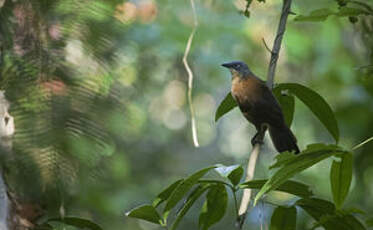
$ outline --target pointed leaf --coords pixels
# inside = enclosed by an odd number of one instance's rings
[[[295,107],[295,99],[293,95],[290,95],[282,93],[280,89],[279,91],[279,88],[274,88],[273,92],[281,106],[284,116],[285,121],[288,127],[290,128],[293,120]]]
[[[344,215],[339,219],[338,217],[336,221],[340,221],[345,226],[347,226],[346,229],[353,230],[366,230],[366,227],[362,224],[360,220],[353,215],[349,214],[345,215]]]
[[[327,215],[334,215],[336,210],[334,204],[328,201],[316,198],[309,198],[307,199],[302,199],[298,200],[295,204],[303,209],[311,216],[318,221],[320,220],[322,216]]]
[[[288,207],[278,206],[273,213],[271,220],[270,230],[295,230],[296,228],[296,208],[294,207]]]
[[[206,197],[206,200],[202,208],[201,213],[199,219],[199,225],[200,229],[205,230],[206,230],[213,225],[221,220],[226,212],[228,197],[225,186],[220,184],[217,184],[209,189],[208,193]]]
[[[327,145],[326,145],[322,143],[315,143],[307,146],[305,150],[302,151],[303,154],[308,153],[322,151],[326,151],[326,150],[330,151],[343,152],[343,150],[340,146],[331,144]],[[276,161],[274,164],[269,167],[269,169],[279,168],[294,161],[296,161],[297,157],[297,156],[292,153],[286,152],[279,154],[275,157]]]
[[[329,9],[325,8],[321,9],[320,9],[312,11],[308,16],[300,15],[296,16],[294,19],[294,21],[308,21],[312,22],[325,21],[330,15],[334,15],[335,13],[335,12]]]
[[[215,121],[218,121],[219,118],[223,116],[223,115],[227,113],[237,106],[237,104],[233,97],[232,96],[230,91],[221,103],[218,108],[215,115]]]
[[[373,227],[373,218],[370,218],[366,220],[366,223],[367,227]]]
[[[183,179],[180,179],[175,182],[168,187],[159,194],[157,196],[153,202],[152,206],[156,207],[158,206],[169,198],[172,193],[181,182],[183,182]]]
[[[304,170],[325,159],[336,154],[344,153],[344,151],[334,146],[328,146],[320,144],[308,146],[306,150],[299,154],[292,157],[288,157],[284,160],[275,164],[275,166],[280,168],[265,184],[261,189],[256,196],[254,200],[254,206],[259,199],[260,199],[262,195],[276,189],[283,183],[290,178],[296,174]],[[323,145],[325,148],[321,148]]]
[[[347,7],[341,7],[339,11],[336,15],[340,17],[341,17],[358,16],[363,14],[364,15],[369,15],[369,12],[366,11],[362,9]]]
[[[154,206],[150,205],[143,205],[138,207],[137,207],[126,213],[126,216],[144,220],[157,224],[162,224],[162,221],[160,216]]]
[[[216,166],[213,166],[206,168],[199,171],[193,174],[180,183],[175,189],[167,201],[166,206],[164,210],[163,216],[164,220],[166,220],[168,216],[169,212],[183,197],[197,182],[200,178],[204,176],[208,171],[214,168],[216,168]]]
[[[297,201],[295,204],[303,209],[319,223],[313,227],[322,226],[327,230],[364,230],[366,229],[362,223],[354,216],[350,214],[337,213],[334,204],[328,201],[320,199],[314,198],[310,198],[308,199],[302,199]]]
[[[354,207],[350,208],[344,209],[343,210],[339,210],[339,211],[344,213],[347,214],[357,214],[366,215],[366,212],[364,210]]]
[[[340,17],[350,17],[362,15],[369,15],[370,13],[362,9],[349,7],[340,7],[339,11],[335,12],[329,9],[325,8],[312,11],[308,16],[300,15],[298,16],[293,20],[298,21],[313,21],[311,22],[325,21],[329,16],[334,15]]]
[[[277,86],[280,90],[288,90],[303,102],[314,114],[321,122],[326,128],[336,141],[337,143],[339,139],[339,130],[337,122],[333,112],[331,108],[323,98],[317,93],[311,89],[302,85],[294,83],[284,83]]]
[[[181,209],[178,213],[176,218],[170,229],[171,230],[176,230],[179,224],[182,219],[192,206],[195,202],[207,189],[211,187],[211,185],[209,184],[203,184],[205,185],[200,185],[196,188],[193,191],[188,197],[186,200],[186,201]]]
[[[341,208],[347,195],[348,194],[352,178],[352,154],[350,153],[346,153],[341,156],[341,161],[333,161],[331,168],[330,176],[331,186],[333,196],[334,204],[335,202],[337,209]]]
[[[241,180],[244,173],[244,170],[241,166],[237,168],[231,172],[228,176],[228,178],[234,186],[235,186],[240,183]]]
[[[234,186],[238,184],[243,176],[244,170],[241,165],[237,165],[227,166],[221,165],[215,169],[221,176],[229,179]]]
[[[306,198],[312,196],[313,194],[309,187],[305,184],[298,182],[290,180],[287,180],[277,188],[274,190],[284,192],[295,195],[297,196]],[[263,186],[268,180],[252,180],[254,181],[250,181],[240,184],[239,187],[243,189],[247,188],[256,189],[261,189]]]
[[[62,223],[79,228],[83,229],[98,230],[102,230],[102,228],[98,225],[90,220],[85,219],[77,217],[65,217],[63,218],[52,218],[47,220],[46,222],[58,222]]]

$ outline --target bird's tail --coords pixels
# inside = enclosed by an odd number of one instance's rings
[[[279,153],[286,151],[293,152],[294,150],[295,154],[296,154],[300,152],[298,147],[297,145],[297,141],[291,130],[284,124],[283,126],[279,127],[270,126],[269,128],[269,132],[273,143],[276,149]]]

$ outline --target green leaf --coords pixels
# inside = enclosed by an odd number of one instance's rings
[[[298,16],[293,20],[298,21],[309,21],[314,22],[325,21],[329,16],[334,15],[340,17],[352,17],[362,15],[369,15],[370,13],[362,9],[349,7],[345,7],[344,5],[346,5],[347,4],[343,3],[339,5],[343,5],[344,7],[340,7],[339,11],[335,12],[329,9],[325,8],[312,11],[308,16],[300,15]]]
[[[199,219],[199,225],[200,229],[205,230],[206,230],[213,225],[222,219],[226,211],[227,205],[228,197],[225,186],[220,184],[217,184],[209,189],[208,193],[206,197],[206,200],[202,208],[201,213]]]
[[[341,156],[341,161],[333,161],[331,168],[330,176],[331,186],[333,197],[334,203],[339,210],[342,206],[347,195],[348,194],[352,178],[352,154],[350,153],[346,153]]]
[[[340,17],[341,17],[358,16],[362,14],[366,15],[370,14],[364,10],[356,8],[346,7],[341,7],[339,11],[336,15]]]
[[[274,190],[284,192],[305,198],[312,196],[313,194],[309,187],[305,184],[298,182],[290,180],[287,180],[277,188]],[[246,188],[257,189],[261,189],[263,186],[268,180],[252,180],[254,181],[249,181],[241,184],[240,183],[239,188],[245,189]]]
[[[361,209],[354,207],[350,208],[341,210],[338,211],[345,213],[346,214],[357,214],[366,215],[366,212]]]
[[[318,221],[320,220],[322,216],[329,215],[334,215],[336,210],[334,204],[328,201],[316,198],[310,198],[306,199],[301,199],[299,200],[294,204],[300,207],[304,210],[311,216]]]
[[[165,209],[163,214],[164,222],[166,222],[165,220],[167,219],[169,212],[183,197],[197,182],[200,178],[204,176],[208,171],[214,168],[216,168],[216,166],[211,166],[209,167],[201,170],[193,174],[187,178],[176,187],[167,201]]]
[[[339,130],[337,122],[333,112],[331,108],[323,98],[317,93],[311,89],[302,85],[294,83],[284,83],[277,86],[280,90],[288,90],[294,95],[302,101],[314,114],[321,122],[326,128],[336,141],[338,144],[339,136]]]
[[[331,10],[326,8],[322,8],[324,9],[320,9],[312,11],[308,16],[300,15],[295,17],[294,20],[295,21],[308,21],[312,22],[325,21],[330,15],[334,15],[336,13]]]
[[[270,230],[295,230],[296,228],[296,208],[292,206],[293,207],[288,207],[278,206],[274,211],[271,220]]]
[[[237,106],[237,104],[233,97],[232,96],[230,92],[229,92],[225,98],[221,103],[218,108],[215,115],[215,121],[218,121],[219,118],[223,116],[223,115],[227,113]]]
[[[100,226],[93,222],[89,220],[77,217],[65,217],[63,218],[52,218],[47,220],[46,222],[58,222],[62,223],[79,228],[85,229],[96,230],[102,230],[102,228]]]
[[[350,214],[342,216],[342,218],[337,218],[336,221],[341,221],[344,226],[348,226],[347,227],[346,229],[353,230],[366,230],[365,226],[363,225],[359,219],[354,216]]]
[[[154,206],[150,205],[143,205],[138,207],[137,207],[126,213],[126,216],[144,220],[157,224],[162,224],[162,221],[160,216]]]
[[[295,107],[295,99],[293,95],[283,94],[278,88],[274,88],[273,91],[273,92],[281,106],[284,116],[285,121],[288,127],[290,128],[293,120]]]
[[[293,153],[288,152],[284,152],[280,154],[279,154],[275,157],[276,161],[276,163],[275,163],[268,168],[270,169],[277,168],[291,161],[296,157]],[[309,148],[310,144],[309,146],[306,148]],[[303,152],[306,151],[305,149]]]
[[[244,173],[244,170],[241,166],[237,168],[231,172],[228,176],[228,178],[234,186],[235,186],[240,183],[242,177]]]
[[[186,200],[186,201],[181,209],[178,213],[175,220],[170,229],[171,230],[175,230],[179,224],[182,219],[192,206],[195,202],[207,189],[211,187],[211,184],[203,184],[205,185],[200,185],[191,192],[191,193]]]
[[[367,218],[366,223],[367,227],[373,227],[373,217],[368,219]]]
[[[327,158],[336,154],[344,153],[345,151],[340,149],[338,146],[333,145],[313,144],[315,145],[310,145],[300,154],[291,156],[287,154],[286,158],[277,158],[281,160],[277,162],[270,167],[273,168],[279,167],[279,169],[264,185],[261,189],[256,196],[254,200],[254,204],[265,194],[273,190],[277,189],[280,185],[293,176],[298,173],[306,169]]]
[[[334,204],[328,201],[320,199],[314,198],[310,198],[308,199],[304,199],[298,200],[295,204],[300,207],[304,210],[318,222],[313,229],[319,226],[323,226],[327,230],[365,230],[364,226],[357,218],[350,214],[337,213]]]
[[[322,143],[315,143],[307,146],[302,152],[303,154],[321,151],[325,151],[338,152],[343,153],[348,151],[343,150],[340,146],[331,144],[327,145]],[[288,164],[294,161],[296,161],[297,157],[298,156],[288,152],[285,152],[280,154],[275,157],[276,161],[274,164],[269,167],[269,169],[279,168]]]
[[[183,182],[183,179],[180,179],[175,182],[168,187],[159,194],[157,196],[153,202],[152,206],[156,207],[158,206],[169,198],[172,193],[176,188],[179,184]]]
[[[43,223],[39,225],[38,225],[33,228],[35,230],[54,230],[54,227],[51,225],[47,223]]]
[[[240,181],[243,175],[244,171],[244,170],[241,165],[237,165],[227,166],[221,165],[215,169],[221,176],[229,179],[234,186],[236,186]]]

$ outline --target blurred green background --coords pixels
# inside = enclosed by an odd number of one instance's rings
[[[283,1],[269,0],[265,3],[253,1],[249,20],[240,11],[245,9],[246,1],[201,0],[196,2],[199,24],[188,60],[195,74],[193,85],[193,102],[195,107],[198,138],[201,146],[197,149],[193,146],[187,100],[187,74],[182,64],[182,59],[187,40],[193,26],[193,16],[189,0],[82,1],[76,0],[14,2],[6,0],[0,9],[1,39],[1,86],[11,104],[10,114],[15,117],[16,132],[13,143],[14,155],[8,162],[10,186],[25,199],[43,204],[48,217],[59,215],[62,206],[67,215],[82,216],[93,220],[105,229],[138,229],[151,230],[160,228],[152,224],[125,217],[123,213],[138,205],[150,202],[168,184],[197,170],[216,163],[245,165],[251,149],[250,140],[255,130],[236,109],[214,123],[215,110],[230,89],[230,74],[219,64],[233,60],[244,60],[256,74],[265,80],[270,54],[263,45],[262,39],[272,45]],[[361,17],[354,25],[346,18],[329,17],[325,22],[296,22],[290,15],[275,78],[276,83],[293,82],[304,84],[322,95],[335,111],[341,134],[340,145],[349,148],[373,135],[373,22],[372,17]],[[373,212],[373,141],[355,152],[352,191],[345,207],[359,208],[369,213]],[[304,105],[297,100],[292,129],[297,137],[300,148],[315,142],[333,143],[333,139],[322,125]],[[326,161],[304,172],[295,178],[311,185],[316,195],[331,200],[329,179],[330,161]],[[276,153],[267,136],[256,170],[256,178],[267,178]],[[272,206],[262,203],[251,211],[245,229],[258,229],[261,224],[268,225],[272,210]],[[306,14],[318,8],[338,9],[335,1],[314,0],[310,1],[294,1],[292,11],[298,14]],[[200,202],[180,224],[180,229],[197,229]],[[223,221],[211,229],[234,229],[233,203],[230,197],[229,209]],[[293,202],[295,198],[283,193],[272,193],[267,199],[285,203]],[[311,221],[304,213],[298,223],[301,229],[311,225]]]

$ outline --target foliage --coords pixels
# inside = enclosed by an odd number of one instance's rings
[[[236,208],[237,206],[236,193],[242,189],[259,189],[254,201],[254,206],[267,193],[276,190],[290,193],[304,198],[298,199],[294,204],[287,207],[278,204],[272,215],[270,229],[296,229],[297,211],[296,206],[300,207],[316,220],[312,229],[322,226],[326,229],[367,229],[360,220],[348,210],[342,207],[349,192],[353,173],[352,152],[337,145],[313,144],[309,146],[298,155],[285,152],[277,156],[276,161],[269,169],[278,169],[268,180],[250,181],[238,184],[236,183],[242,179],[243,170],[239,165],[227,166],[221,166],[215,169],[221,176],[228,179],[229,183],[222,180],[195,180],[196,191],[201,190],[202,183],[207,188],[211,187],[206,197],[206,201],[201,209],[201,215],[199,221],[200,228],[207,229],[222,218],[226,209],[226,192],[224,186],[232,192]],[[286,123],[290,126],[293,120],[295,109],[294,96],[301,100],[315,115],[338,143],[340,136],[337,121],[332,110],[323,97],[309,88],[299,84],[291,83],[284,83],[276,86],[274,93],[280,103],[284,113]],[[333,161],[330,168],[330,180],[332,195],[334,203],[319,198],[313,195],[306,184],[288,180],[294,176],[328,158],[340,158]],[[353,17],[372,14],[365,9],[347,7],[353,1],[337,1],[340,6],[338,12],[328,9],[321,9],[311,12],[309,16],[298,15],[294,21],[323,21],[333,14],[339,17]],[[216,110],[215,121],[238,106],[229,92]],[[250,16],[249,8],[252,1],[248,1],[244,12],[245,16]],[[188,203],[188,197],[182,206]],[[206,224],[209,219],[211,224]],[[237,210],[236,218],[239,218]],[[192,196],[196,194],[193,190]],[[187,188],[192,189],[192,185]],[[201,196],[203,192],[197,194]]]
[[[35,221],[41,229],[101,229],[96,223],[106,229],[148,229],[147,224],[126,218],[125,223],[118,214],[154,196],[165,184],[171,184],[156,196],[152,204],[143,205],[127,213],[130,217],[140,218],[170,229],[194,229],[199,221],[200,228],[230,229],[237,215],[237,200],[244,189],[256,189],[258,204],[253,210],[248,218],[257,220],[258,209],[267,217],[274,208],[270,224],[271,229],[293,228],[295,222],[300,229],[363,229],[372,225],[372,219],[355,207],[363,208],[368,214],[373,211],[370,201],[373,159],[371,138],[351,150],[352,143],[358,143],[372,136],[373,57],[371,51],[373,47],[372,7],[370,1],[337,0],[333,1],[293,1],[294,17],[290,16],[276,79],[280,82],[300,82],[280,84],[273,90],[283,109],[286,122],[296,132],[300,146],[309,146],[297,157],[284,152],[276,158],[276,163],[268,170],[272,150],[266,146],[258,170],[261,179],[243,181],[244,168],[240,164],[245,162],[249,135],[241,130],[246,124],[233,113],[232,117],[220,119],[236,105],[229,93],[215,112],[216,126],[213,122],[216,99],[227,92],[227,79],[217,65],[228,59],[240,59],[250,64],[251,68],[262,75],[267,63],[267,52],[260,39],[269,40],[277,21],[279,1],[248,0],[244,1],[196,1],[200,23],[190,55],[191,66],[196,74],[194,94],[202,149],[191,150],[188,126],[188,114],[185,103],[185,74],[180,61],[191,26],[188,1],[147,0],[125,1],[37,0],[15,1],[0,1],[0,84],[11,104],[11,115],[15,117],[16,133],[13,142],[14,154],[10,157],[0,156],[12,194],[16,192],[19,200],[40,204],[45,209],[41,218]],[[200,168],[220,162],[230,166],[214,165],[183,179],[175,179]],[[327,145],[331,135],[339,145]],[[309,227],[310,219],[315,222]],[[240,13],[251,19],[246,20]],[[324,144],[308,145],[315,142]]]
[[[243,168],[237,165],[229,166],[214,166],[203,169],[183,180],[188,181],[187,186],[182,186],[182,180],[177,181],[158,195],[167,202],[166,207],[163,212],[164,219],[161,220],[155,209],[159,204],[158,198],[153,202],[153,206],[140,206],[127,213],[127,216],[150,221],[156,223],[166,226],[167,220],[170,210],[170,202],[174,208],[176,204],[175,197],[178,202],[183,196],[185,200],[181,205],[180,211],[177,213],[177,217],[171,228],[175,230],[181,219],[186,213],[197,199],[207,191],[206,200],[201,209],[201,214],[199,220],[199,226],[203,229],[207,229],[218,221],[223,217],[226,210],[227,194],[225,189],[230,189],[234,196],[241,190],[250,188],[259,190],[254,201],[254,207],[257,202],[266,193],[276,190],[292,194],[301,198],[295,204],[303,209],[313,217],[316,222],[315,226],[321,225],[328,229],[362,229],[366,229],[359,219],[346,210],[342,209],[343,202],[349,191],[352,175],[352,169],[351,164],[352,154],[338,146],[334,145],[313,144],[309,146],[297,156],[286,152],[278,155],[276,163],[271,166],[270,169],[279,168],[268,180],[249,181],[236,185],[236,181],[241,181],[243,173],[237,173],[237,171],[242,172]],[[315,197],[309,187],[299,182],[288,180],[295,175],[327,158],[334,156],[341,158],[341,162],[334,161],[331,167],[330,175],[334,204],[328,201]],[[296,210],[294,206],[288,208],[278,205],[273,214],[271,221],[271,229],[295,229],[296,215]],[[205,180],[195,179],[200,177],[214,168],[224,178],[229,179],[229,183],[219,180]],[[238,176],[232,181],[232,174]],[[234,198],[235,206],[237,207],[237,200]],[[238,219],[238,210],[236,210],[236,216]],[[189,196],[184,196],[189,192]]]

